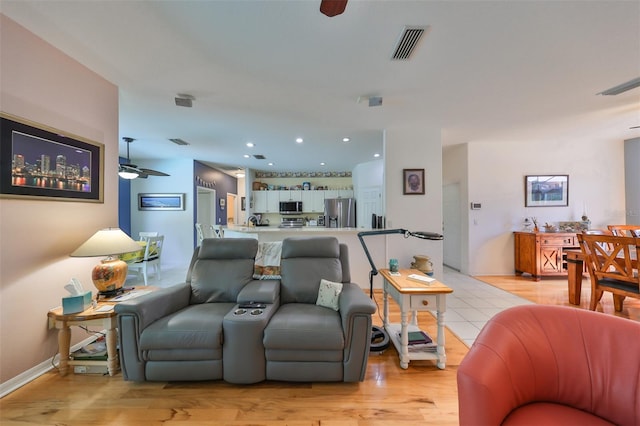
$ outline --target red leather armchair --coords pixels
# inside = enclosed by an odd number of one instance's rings
[[[610,425],[640,425],[640,323],[606,314],[562,306],[527,305],[508,309],[498,314],[488,322],[463,360],[457,374],[460,425]]]

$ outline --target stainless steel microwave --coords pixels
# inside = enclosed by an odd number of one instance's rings
[[[280,201],[279,204],[279,210],[280,214],[302,214],[302,201]]]

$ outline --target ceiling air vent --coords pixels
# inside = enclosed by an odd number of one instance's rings
[[[181,146],[188,145],[189,145],[189,143],[179,138],[170,138],[169,140],[174,143],[178,145],[183,145]]]
[[[408,60],[414,51],[418,43],[428,27],[410,27],[406,26],[402,33],[392,56],[392,60]]]
[[[265,155],[257,154],[252,156],[256,159],[262,160],[266,159]]]

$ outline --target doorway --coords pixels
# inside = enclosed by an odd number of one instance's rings
[[[446,184],[443,188],[443,232],[445,236],[443,243],[443,261],[444,265],[461,272],[462,258],[462,228],[460,200],[460,187],[459,183]]]
[[[212,225],[216,224],[216,190],[198,186],[197,189],[197,203],[196,222],[201,224],[205,239],[206,238],[211,237],[211,230]]]
[[[227,208],[227,225],[234,225],[237,221],[237,210],[236,206],[237,200],[237,194],[228,193],[226,202]]]

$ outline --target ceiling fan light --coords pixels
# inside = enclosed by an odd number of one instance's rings
[[[119,176],[124,179],[131,180],[136,178],[140,175],[134,171],[122,170],[118,172],[118,174]]]

